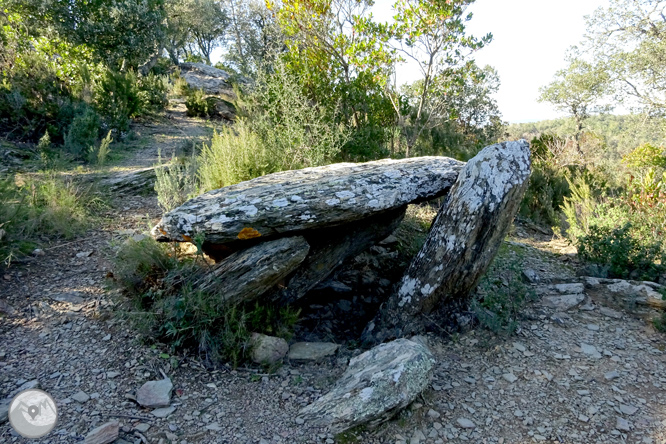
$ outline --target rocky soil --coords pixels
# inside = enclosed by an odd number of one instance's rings
[[[119,426],[117,443],[237,443],[241,444],[342,443],[437,443],[448,442],[507,443],[549,442],[564,443],[666,443],[666,354],[666,337],[656,331],[629,306],[606,306],[601,300],[590,298],[565,313],[557,313],[537,299],[524,310],[517,333],[507,338],[482,329],[441,337],[427,338],[436,361],[434,378],[418,400],[391,421],[371,430],[362,427],[337,437],[304,421],[298,411],[326,393],[345,369],[350,358],[361,353],[352,339],[364,325],[357,309],[366,298],[369,315],[391,282],[399,277],[400,263],[383,272],[378,258],[384,256],[397,263],[395,246],[390,242],[363,255],[337,272],[335,281],[321,288],[328,298],[318,302],[306,297],[303,323],[294,339],[333,340],[342,344],[336,355],[316,363],[287,362],[271,375],[258,368],[206,370],[196,355],[170,356],[166,345],[149,345],[114,311],[120,295],[109,287],[106,279],[114,246],[133,235],[145,232],[160,216],[154,196],[118,195],[102,227],[74,241],[44,248],[45,254],[4,271],[0,278],[0,299],[12,307],[0,315],[0,401],[12,395],[23,384],[35,380],[56,399],[60,417],[53,433],[36,442],[51,443],[79,443],[97,427],[117,420]],[[537,285],[575,280],[575,256],[570,248],[520,223],[511,234],[511,246],[526,253],[525,262],[541,281]],[[146,408],[137,403],[138,390],[148,381],[162,380],[166,375],[173,384],[168,408]],[[160,128],[152,126],[150,143],[136,153],[137,167],[150,166],[149,158],[159,143]],[[28,443],[3,422],[0,402],[0,443]],[[352,297],[355,282],[367,291],[367,298]],[[341,322],[346,313],[354,313],[356,322]],[[164,131],[174,131],[173,122],[164,122]]]

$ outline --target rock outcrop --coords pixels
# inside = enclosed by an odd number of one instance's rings
[[[209,192],[190,200],[181,206],[166,214],[151,233],[160,241],[190,241],[196,232],[203,234],[207,243],[222,244],[259,238],[269,238],[307,230],[331,227],[363,219],[373,215],[447,194],[464,163],[451,159],[440,157],[423,157],[410,159],[394,160],[389,159],[361,164],[344,163],[272,174]]]
[[[399,339],[389,343],[382,344],[350,360],[349,367],[336,383],[331,391],[300,411],[305,421],[318,426],[328,426],[332,433],[339,433],[361,424],[376,425],[389,419],[413,401],[429,384],[435,361],[430,351],[423,344],[405,339]]]
[[[366,328],[364,339],[371,342],[380,342],[386,339],[420,333],[427,329],[422,314],[430,313],[438,304],[456,304],[466,301],[494,257],[517,211],[528,182],[531,171],[529,143],[522,141],[507,142],[486,147],[465,166],[434,221],[424,246],[411,263],[391,297],[382,307],[379,314]]]
[[[205,94],[220,96],[230,101],[237,99],[231,82],[231,75],[225,71],[216,68],[202,63],[179,63],[180,75],[187,83],[190,88],[198,90],[201,89]]]

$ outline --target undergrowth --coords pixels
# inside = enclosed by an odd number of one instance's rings
[[[524,252],[505,242],[501,246],[489,268],[482,278],[477,288],[475,297],[472,301],[472,309],[481,325],[486,328],[498,334],[512,334],[518,326],[518,315],[526,303],[536,298],[536,293],[523,282],[522,275]]]
[[[225,304],[217,294],[192,287],[191,283],[197,281],[207,270],[209,266],[200,255],[188,256],[181,253],[177,246],[157,243],[153,238],[146,238],[136,242],[129,238],[121,247],[116,255],[113,278],[124,291],[132,308],[124,312],[144,337],[166,342],[175,350],[193,349],[211,367],[226,361],[235,367],[249,359],[251,351],[250,335],[254,332],[291,339],[294,324],[298,321],[299,312],[289,307],[281,307],[253,302],[235,305]]]

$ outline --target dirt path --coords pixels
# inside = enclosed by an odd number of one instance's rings
[[[195,356],[168,356],[166,347],[145,345],[128,325],[113,315],[116,293],[107,289],[105,277],[110,270],[111,246],[147,229],[159,216],[155,196],[123,196],[106,216],[107,222],[73,242],[46,249],[46,254],[25,265],[13,267],[0,276],[0,295],[17,311],[14,317],[0,317],[0,401],[13,393],[23,383],[34,379],[57,400],[60,418],[54,432],[40,443],[79,443],[95,426],[117,419],[121,425],[120,442],[272,444],[353,442],[362,443],[437,443],[448,442],[507,443],[549,442],[568,443],[666,443],[665,339],[632,313],[603,311],[593,300],[557,318],[537,301],[524,312],[517,335],[506,339],[480,329],[450,338],[429,338],[438,362],[432,384],[409,410],[375,430],[359,430],[336,439],[325,431],[313,428],[298,417],[298,410],[326,392],[344,370],[349,357],[361,352],[343,347],[339,355],[319,364],[286,363],[274,374],[263,374],[260,369],[206,371]],[[211,133],[209,129],[175,111],[171,120],[136,128],[145,143],[120,163],[123,168],[142,168],[154,164],[159,146],[171,148]],[[563,269],[561,256],[546,252],[547,239],[517,230],[513,242],[526,245],[529,265],[545,280],[568,279],[573,274]],[[134,402],[132,396],[145,381],[161,379],[164,372],[173,381],[172,414],[160,419]],[[0,425],[0,443],[26,442],[5,423]],[[82,391],[86,395],[81,403],[72,397]],[[598,354],[589,354],[589,345],[594,346]]]

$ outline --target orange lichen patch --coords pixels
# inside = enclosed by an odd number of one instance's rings
[[[253,228],[247,227],[242,229],[239,233],[237,237],[242,240],[252,239],[253,238],[259,237],[262,235],[258,231]]]
[[[182,237],[184,240],[184,241],[188,242],[192,242],[192,238],[190,236],[186,235],[182,235]]]
[[[163,229],[160,227],[158,227],[158,230],[163,234],[161,235],[167,236],[167,232]]]

